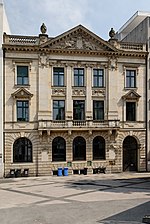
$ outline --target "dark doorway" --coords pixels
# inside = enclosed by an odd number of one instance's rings
[[[123,171],[137,171],[137,151],[138,145],[136,139],[133,137],[129,136],[125,138],[123,144]]]
[[[84,138],[80,136],[76,137],[73,141],[73,160],[76,161],[86,160],[86,142]]]

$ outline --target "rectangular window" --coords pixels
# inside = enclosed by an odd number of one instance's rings
[[[17,121],[29,121],[29,102],[27,101],[17,101]]]
[[[73,103],[73,119],[76,120],[85,120],[85,101],[83,100],[74,100]]]
[[[84,86],[84,69],[82,68],[75,68],[74,71],[74,86],[79,86],[80,87]]]
[[[17,85],[28,85],[29,84],[28,71],[28,66],[17,66]]]
[[[136,102],[126,102],[126,121],[136,121]]]
[[[126,88],[135,88],[136,86],[136,70],[126,70]]]
[[[65,101],[63,100],[54,100],[53,103],[53,120],[65,120]]]
[[[64,86],[64,68],[60,68],[59,66],[59,68],[55,67],[54,69],[53,67],[53,85],[56,86]]]
[[[104,87],[104,70],[102,69],[93,69],[93,86],[96,87]]]
[[[104,101],[95,101],[94,99],[93,104],[93,120],[104,120]]]

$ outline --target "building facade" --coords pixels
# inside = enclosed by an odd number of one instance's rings
[[[3,46],[4,56],[5,77],[4,100],[4,134],[5,170],[4,176],[9,176],[11,169],[21,169],[22,173],[25,169],[29,169],[29,175],[33,176],[42,175],[56,175],[59,167],[68,167],[69,174],[83,174],[86,168],[88,174],[96,173],[99,166],[106,167],[106,172],[139,171],[146,171],[146,112],[145,108],[146,96],[146,60],[147,56],[145,44],[137,44],[121,43],[115,39],[113,29],[110,33],[110,41],[105,41],[81,25],[77,26],[66,32],[54,38],[49,37],[46,33],[46,28],[43,23],[39,36],[32,37],[28,36],[16,36],[4,34],[4,42]]]
[[[4,1],[0,0],[0,32],[0,115],[1,113],[0,120],[0,177],[4,176],[3,175],[3,143],[3,52],[2,48],[3,38],[3,33],[6,32],[7,32],[9,35],[10,31],[6,15],[4,7],[3,2]]]
[[[150,52],[150,13],[138,11],[123,25],[117,33],[117,35],[116,35],[119,40],[123,42],[138,43],[142,43],[146,44],[148,53]],[[146,112],[147,110],[146,119],[147,123],[146,127],[147,131],[146,145],[147,149],[147,170],[150,171],[150,58],[149,54],[148,54],[147,61],[146,89],[147,96],[146,97]]]

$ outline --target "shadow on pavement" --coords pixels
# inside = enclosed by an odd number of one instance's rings
[[[118,214],[110,217],[106,219],[98,221],[98,223],[105,224],[128,224],[128,223],[132,224],[136,223],[134,224],[142,223],[142,220],[145,215],[150,214],[150,202],[145,202],[147,203],[144,203],[140,205],[125,211]]]
[[[76,180],[66,181],[65,183],[65,187],[73,188],[83,190],[103,191],[118,193],[125,193],[130,194],[134,192],[143,192],[147,193],[147,196],[150,196],[150,177],[139,178],[121,179],[94,179],[87,177],[87,179],[83,178]]]

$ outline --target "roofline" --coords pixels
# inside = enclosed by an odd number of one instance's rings
[[[145,18],[150,17],[150,12],[142,11],[137,11],[122,27],[118,30],[117,34],[124,33],[126,33],[125,29],[126,31],[128,28],[128,33],[130,32],[145,19]]]

